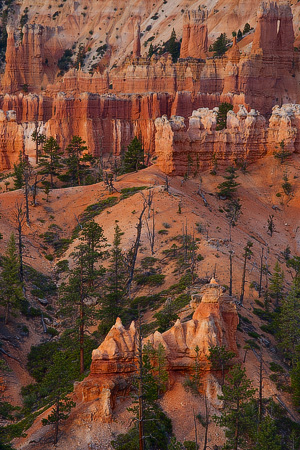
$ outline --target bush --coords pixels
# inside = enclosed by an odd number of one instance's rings
[[[143,273],[145,274],[136,275],[135,280],[138,285],[161,286],[164,283],[165,279],[165,275],[161,274],[154,274],[148,273],[150,274]]]

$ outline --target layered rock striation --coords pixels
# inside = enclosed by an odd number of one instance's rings
[[[201,108],[195,111],[189,119],[188,125],[183,117],[174,116],[169,119],[165,116],[155,120],[156,132],[155,136],[156,142],[155,146],[157,158],[157,163],[161,170],[170,175],[184,175],[190,171],[191,173],[212,168],[216,159],[220,167],[225,167],[237,160],[251,162],[256,161],[268,153],[273,153],[282,141],[289,152],[299,152],[299,121],[300,105],[288,104],[281,107],[274,107],[269,122],[255,110],[251,109],[249,113],[244,106],[240,105],[238,112],[229,111],[227,115],[227,125],[225,129],[217,131],[217,125],[218,107],[212,110]]]
[[[192,371],[195,364],[196,353],[195,348],[199,347],[199,360],[205,373],[203,380],[208,397],[212,400],[216,400],[219,387],[217,380],[211,373],[210,365],[208,360],[209,348],[218,345],[223,345],[228,349],[237,353],[236,340],[236,333],[238,322],[238,317],[235,303],[213,279],[210,284],[203,287],[194,299],[193,303],[195,310],[192,320],[182,323],[178,320],[173,327],[163,333],[156,332],[143,340],[143,345],[150,342],[156,350],[160,344],[164,347],[167,361],[167,367],[171,381],[178,376],[183,376]],[[117,398],[129,392],[130,388],[131,378],[137,371],[137,351],[138,333],[134,321],[128,329],[125,329],[119,317],[99,348],[93,351],[90,375],[83,382],[75,384],[75,393],[78,401],[91,402],[91,407],[98,420],[111,420],[114,406]]]

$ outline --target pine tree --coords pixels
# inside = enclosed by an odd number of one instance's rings
[[[89,222],[84,226],[80,240],[82,241],[75,249],[73,255],[75,264],[74,268],[70,271],[68,282],[63,284],[61,288],[61,313],[71,320],[72,324],[78,332],[80,355],[80,372],[84,373],[84,344],[86,327],[94,322],[95,316],[95,303],[92,299],[96,297],[97,280],[104,274],[104,270],[102,266],[95,268],[95,264],[104,257],[104,249],[106,240],[103,234],[103,230],[99,225],[94,222]]]
[[[180,43],[178,42],[177,41],[176,33],[174,29],[175,28],[173,28],[170,39],[167,42],[165,46],[167,51],[171,54],[173,62],[175,63],[177,60],[180,54]]]
[[[221,370],[222,374],[222,386],[224,385],[225,375],[225,371],[228,366],[231,359],[235,356],[234,352],[226,350],[226,346],[217,346],[213,347],[209,347],[209,354],[208,359],[211,363],[212,369],[217,370]]]
[[[243,30],[243,34],[244,34],[248,33],[251,29],[251,28],[249,23],[246,23]]]
[[[300,344],[300,279],[294,279],[291,289],[288,295],[283,299],[278,323],[279,325],[279,333],[280,345],[284,352],[287,359],[289,359],[294,365],[297,361],[297,349]]]
[[[67,171],[66,175],[69,177],[72,186],[81,185],[87,168],[85,162],[89,159],[88,155],[84,157],[83,153],[88,150],[85,145],[85,141],[83,141],[81,137],[77,136],[73,136],[69,144],[66,149],[68,156],[65,160],[65,163],[67,167]]]
[[[14,189],[20,189],[23,187],[24,183],[24,170],[26,163],[23,158],[22,152],[20,152],[19,156],[19,160],[17,164],[15,162],[14,166],[14,170],[13,174],[14,176],[13,180],[14,184]]]
[[[143,147],[141,143],[136,136],[134,138],[128,146],[127,151],[124,155],[124,172],[127,173],[132,172],[136,172],[144,167],[144,151]]]
[[[157,386],[157,393],[159,398],[166,390],[169,377],[167,370],[167,364],[166,353],[165,349],[161,343],[158,346],[156,350],[149,341],[143,348],[143,353],[149,355],[152,367],[152,372],[155,382]]]
[[[219,108],[217,116],[217,121],[216,130],[222,130],[226,128],[227,122],[227,113],[232,110],[233,110],[233,105],[229,104],[231,103],[224,102],[219,105]]]
[[[274,151],[273,155],[274,155],[275,158],[279,160],[281,165],[282,165],[291,154],[288,150],[285,149],[285,144],[283,140],[279,143],[280,150],[278,151]]]
[[[54,424],[54,445],[58,442],[59,428],[62,421],[66,420],[69,416],[71,409],[76,404],[66,395],[72,388],[72,383],[69,378],[66,368],[67,364],[72,364],[72,362],[68,360],[64,352],[59,352],[54,355],[52,366],[43,380],[43,386],[49,393],[48,399],[54,403],[53,409],[46,419],[42,419],[42,424],[45,425]]]
[[[124,262],[124,256],[121,247],[121,240],[123,233],[118,225],[116,223],[112,250],[110,252],[110,264],[108,270],[108,274],[106,286],[106,291],[101,301],[101,306],[100,317],[102,318],[101,331],[105,335],[115,322],[117,317],[121,315],[124,306],[123,303],[126,291],[126,268]]]
[[[277,308],[282,300],[283,298],[284,277],[284,273],[280,266],[278,260],[275,265],[273,273],[271,279],[270,277],[269,291],[271,295],[271,298],[275,299],[275,307]]]
[[[36,146],[36,151],[35,155],[36,163],[37,165],[39,161],[39,146],[45,142],[46,140],[46,136],[42,133],[40,133],[40,126],[37,120],[36,119],[35,125],[35,129],[32,134],[32,140],[35,142]]]
[[[11,311],[19,310],[20,306],[20,303],[23,298],[22,284],[19,277],[19,259],[16,246],[15,238],[14,234],[11,234],[6,253],[2,258],[1,264],[2,268],[0,276],[0,300],[1,304],[5,307],[5,324],[7,324],[9,320],[9,316]]]
[[[228,41],[227,37],[225,33],[221,33],[220,35],[212,45],[212,50],[214,53],[214,57],[217,56],[221,56],[225,53],[227,49],[227,45]]]
[[[148,57],[151,58],[154,53],[154,48],[152,43],[150,43],[150,45],[148,53]]]
[[[298,412],[300,412],[300,357],[299,359],[300,351],[300,346],[297,346],[297,351],[296,349],[297,357],[295,358],[296,362],[295,361],[294,366],[291,371],[291,381],[292,393],[293,403],[296,408],[297,408]]]
[[[230,370],[226,378],[223,388],[223,394],[218,398],[224,402],[222,416],[214,416],[213,419],[219,426],[226,428],[225,435],[227,440],[225,446],[222,448],[230,450],[246,449],[244,435],[250,420],[248,407],[250,403],[254,398],[255,391],[252,387],[251,381],[247,378],[245,369],[242,369],[240,363],[231,369]]]
[[[255,450],[280,450],[282,449],[281,445],[280,438],[277,433],[278,433],[275,421],[270,418],[272,417],[266,416],[260,424],[256,436],[256,441]]]
[[[231,200],[237,189],[238,185],[240,184],[235,181],[238,177],[236,174],[236,169],[231,166],[226,169],[226,172],[229,174],[224,176],[225,181],[221,183],[217,186],[218,192],[217,194],[219,198],[222,198]]]
[[[119,450],[154,450],[159,448],[159,450],[167,450],[169,438],[172,432],[172,426],[171,421],[162,411],[158,403],[158,397],[159,389],[157,384],[157,380],[153,373],[154,369],[149,352],[142,344],[141,328],[140,323],[136,348],[137,352],[137,374],[134,378],[133,383],[133,393],[132,391],[133,404],[128,410],[133,413],[135,425],[128,433],[119,436],[112,444],[113,448]]]
[[[52,137],[48,138],[43,145],[42,154],[39,163],[39,167],[41,168],[40,173],[42,174],[46,174],[50,176],[50,184],[52,190],[54,187],[54,182],[53,180],[54,176],[57,176],[61,167],[61,155],[63,154],[60,150],[59,146],[56,140]]]

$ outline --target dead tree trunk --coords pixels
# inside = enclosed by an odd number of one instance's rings
[[[147,203],[145,202],[144,202],[142,210],[139,217],[137,227],[136,225],[137,233],[136,238],[133,246],[130,253],[131,253],[129,260],[129,275],[127,283],[127,290],[129,298],[130,298],[131,294],[131,287],[133,279],[137,256],[140,244],[142,227],[143,216],[147,207]]]

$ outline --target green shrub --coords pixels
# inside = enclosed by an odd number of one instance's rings
[[[274,362],[271,362],[270,365],[270,369],[272,372],[283,373],[286,371],[282,368],[282,366]]]
[[[257,332],[253,331],[249,331],[248,334],[249,336],[255,339],[258,339],[260,336]]]
[[[136,275],[135,280],[138,285],[161,286],[164,283],[165,279],[165,275],[161,274],[144,274],[146,273],[142,274]]]
[[[111,207],[115,205],[118,201],[118,197],[109,197],[107,198],[99,201],[99,202],[89,205],[85,210],[79,217],[80,223],[84,223],[92,219],[106,209]]]

